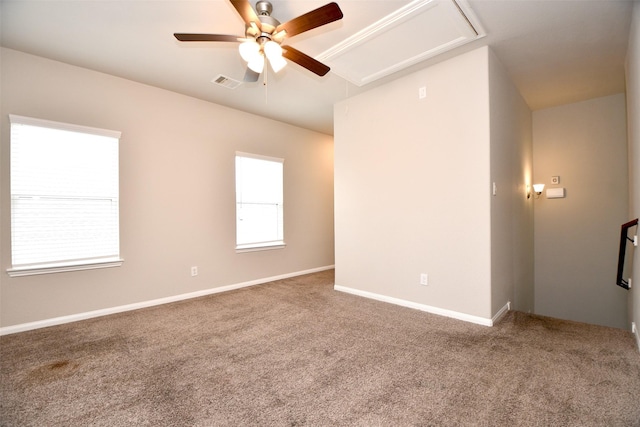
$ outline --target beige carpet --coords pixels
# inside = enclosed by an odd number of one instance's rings
[[[510,312],[495,328],[484,327],[333,291],[333,271],[328,271],[178,303],[7,336],[0,338],[0,425],[5,426],[509,426],[640,426],[640,355],[632,335],[626,331]]]

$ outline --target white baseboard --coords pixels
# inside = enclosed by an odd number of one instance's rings
[[[640,350],[640,332],[634,321],[631,323],[632,327],[632,333],[634,334],[638,348],[639,352]]]
[[[243,288],[275,281],[317,272],[333,269],[334,265],[321,267],[275,276],[224,286],[183,294],[141,302],[81,313],[53,318],[43,320],[4,327],[0,327],[0,336],[16,333],[83,320],[144,308],[175,302]]]
[[[422,311],[473,323],[485,326],[493,326],[510,308],[510,301],[504,307],[500,309],[496,315],[490,319],[450,310],[418,303],[374,293],[337,285],[333,285],[335,290],[367,298],[389,303]]]
[[[491,326],[495,325],[504,315],[506,315],[511,308],[511,303],[509,300],[493,317],[491,320]]]

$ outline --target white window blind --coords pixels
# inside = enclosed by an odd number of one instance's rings
[[[284,246],[283,197],[283,159],[274,158],[244,153],[236,153],[236,250],[250,250],[279,247]]]
[[[11,131],[11,227],[12,270],[8,273],[45,268],[84,265],[95,265],[119,260],[119,180],[118,153],[120,132],[99,129],[10,115]]]

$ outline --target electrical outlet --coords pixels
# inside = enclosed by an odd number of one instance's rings
[[[428,274],[424,273],[421,273],[420,276],[420,284],[426,286],[428,285]]]
[[[194,277],[198,275],[198,267],[196,266],[192,266],[191,269],[191,276]]]

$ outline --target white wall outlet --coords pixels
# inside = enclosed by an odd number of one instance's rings
[[[421,273],[420,276],[420,284],[426,286],[428,285],[428,274],[424,273]]]
[[[191,269],[191,276],[194,277],[198,275],[198,267],[196,266],[192,266]]]
[[[552,176],[551,179],[551,183],[555,185],[559,184],[560,182],[560,177],[558,176]]]
[[[427,87],[423,86],[419,88],[419,99],[423,99],[426,98],[426,88]]]

